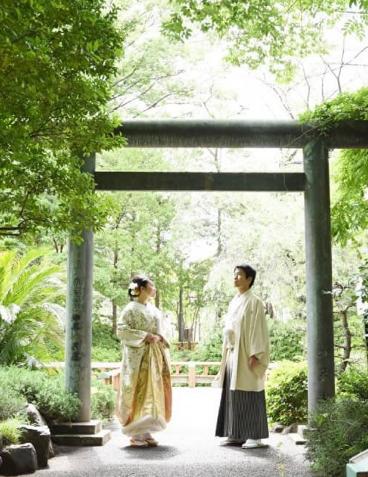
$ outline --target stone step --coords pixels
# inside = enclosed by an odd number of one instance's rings
[[[294,443],[298,445],[304,445],[306,442],[305,438],[303,437],[298,433],[290,433],[288,434],[287,434]]]
[[[111,438],[111,432],[108,430],[102,430],[95,434],[52,434],[52,440],[55,444],[59,445],[74,446],[102,446],[106,444]]]
[[[309,429],[307,425],[298,425],[297,428],[297,432],[301,437],[306,438],[307,438],[307,433]]]
[[[85,435],[88,434],[92,435],[98,433],[102,430],[102,426],[101,421],[97,420],[93,420],[85,422],[74,422],[70,423],[70,422],[55,423],[50,426],[51,433],[56,435],[63,434],[81,434]]]

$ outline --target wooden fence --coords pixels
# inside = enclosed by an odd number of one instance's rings
[[[171,375],[173,385],[178,385],[187,386],[193,388],[198,384],[205,385],[210,385],[214,379],[220,367],[220,362],[171,362]],[[92,362],[91,366],[93,374],[95,374],[97,378],[102,379],[106,384],[110,384],[115,390],[119,390],[120,386],[120,374],[121,362]],[[65,365],[64,362],[53,362],[45,364],[45,367],[52,369],[63,369]]]

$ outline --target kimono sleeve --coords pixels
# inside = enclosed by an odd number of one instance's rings
[[[145,339],[147,335],[147,331],[139,330],[135,329],[135,314],[133,310],[124,310],[118,324],[118,330],[117,332],[118,336],[124,344],[133,347],[140,347],[145,345]]]
[[[249,356],[256,356],[259,360],[264,361],[268,361],[269,349],[269,338],[267,324],[263,304],[260,300],[254,305],[252,312],[252,317],[250,330],[249,345]]]

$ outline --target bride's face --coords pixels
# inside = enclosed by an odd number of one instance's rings
[[[144,287],[141,287],[141,295],[144,295],[145,298],[154,298],[156,295],[156,289],[153,282],[149,281]]]

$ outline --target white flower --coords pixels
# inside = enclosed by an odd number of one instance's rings
[[[131,282],[128,287],[129,290],[134,290],[138,288],[138,284],[134,282]]]

